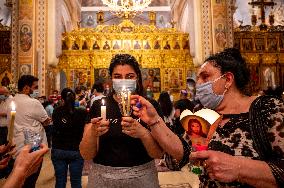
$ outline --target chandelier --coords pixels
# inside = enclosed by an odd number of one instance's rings
[[[143,9],[147,7],[148,7],[151,2],[151,0],[102,0],[102,2],[110,8],[112,13],[117,16],[120,17],[122,17],[127,19],[132,18],[139,14],[141,14]]]

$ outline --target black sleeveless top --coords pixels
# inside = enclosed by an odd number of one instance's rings
[[[106,107],[106,117],[110,122],[110,128],[108,132],[103,135],[99,137],[99,149],[97,154],[93,161],[98,164],[115,167],[130,167],[144,164],[153,160],[148,154],[142,142],[139,138],[133,138],[123,133],[122,134],[121,120],[122,116],[120,112],[118,104],[111,95],[108,97],[104,98]],[[101,100],[96,100],[92,106],[90,112],[90,118],[100,117],[101,109]],[[135,119],[141,123],[146,128],[146,124],[136,117],[132,116]]]

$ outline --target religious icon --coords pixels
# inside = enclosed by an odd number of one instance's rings
[[[24,64],[20,66],[20,77],[24,75],[30,75],[31,73],[31,65],[29,64]]]
[[[166,43],[164,47],[164,49],[170,49],[170,46],[167,40]]]
[[[246,39],[243,39],[243,49],[249,51],[253,50],[252,49],[252,39],[248,38],[244,38]]]
[[[187,39],[184,43],[183,48],[184,49],[189,49],[189,41]]]
[[[115,40],[115,43],[113,47],[113,49],[120,49],[120,47],[117,40],[116,42]]]
[[[149,44],[147,40],[145,46],[144,44],[144,49],[151,49],[150,45]]]
[[[126,42],[125,40],[123,46],[124,44],[124,48],[122,49],[126,50],[130,50],[131,48],[130,43],[127,39]]]
[[[277,42],[276,38],[268,38],[267,43],[268,41],[268,50],[271,51],[276,51],[277,49]]]
[[[156,41],[154,47],[154,49],[160,49],[160,46],[159,41]]]
[[[240,39],[238,38],[234,40],[234,48],[240,49]]]
[[[226,46],[226,42],[227,43],[225,30],[222,24],[218,24],[217,28],[215,30],[216,34],[215,35],[216,42],[219,47],[224,48]]]
[[[280,38],[279,45],[281,50],[284,50],[284,34],[281,34],[279,40]]]
[[[158,68],[154,68],[146,69],[148,68],[143,68],[142,71],[143,86],[145,89],[150,88],[152,92],[160,92],[160,69]]]
[[[180,49],[180,46],[177,40],[174,47],[174,49]]]
[[[95,50],[99,50],[100,48],[97,42],[96,40],[93,46],[94,51]]]
[[[134,49],[141,49],[141,47],[138,40],[137,42],[136,40],[134,47]]]
[[[111,85],[111,78],[108,73],[108,69],[106,68],[100,68],[98,69],[94,69],[94,73],[95,81],[97,82],[101,82],[105,85],[103,86],[106,87],[106,85]]]
[[[256,50],[260,51],[264,50],[265,46],[264,48],[264,38],[256,38],[255,40],[255,44]]]
[[[25,24],[23,24],[20,30],[20,46],[23,52],[28,52],[30,49],[32,45],[32,34],[31,27],[29,25]]]
[[[6,87],[10,84],[10,80],[8,76],[8,75],[7,71],[1,81],[1,85]]]
[[[104,50],[109,50],[110,48],[109,43],[108,45],[108,41],[105,41],[105,45],[103,47]]]
[[[86,20],[86,25],[92,27],[90,26],[94,26],[95,22],[95,21],[92,15],[88,15],[87,22]]]

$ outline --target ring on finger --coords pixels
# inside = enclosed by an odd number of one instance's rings
[[[206,162],[206,159],[203,163],[203,167],[205,168],[209,167],[208,166]]]

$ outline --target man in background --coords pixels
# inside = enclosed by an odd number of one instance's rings
[[[104,87],[102,82],[95,82],[92,88],[91,92],[93,95],[91,99],[90,106],[91,107],[94,101],[99,100],[104,97],[106,96],[102,94],[104,93]]]
[[[0,86],[0,145],[5,144],[6,142],[7,135],[8,131],[8,125],[7,114],[9,113],[10,105],[11,100],[12,96],[10,98],[9,92],[7,88],[3,86]]]
[[[31,97],[36,95],[33,94],[38,93],[38,78],[31,75],[22,75],[18,81],[18,89],[19,93],[15,95],[14,100],[16,107],[15,125],[14,130],[14,134],[13,141],[16,145],[17,155],[21,151],[25,144],[25,140],[23,130],[27,129],[39,134],[42,138],[42,143],[47,144],[46,134],[43,126],[47,126],[50,122],[50,118],[49,118],[47,113],[42,105],[38,100]],[[23,188],[34,188],[40,172],[41,166],[37,171],[27,178],[24,183]]]

